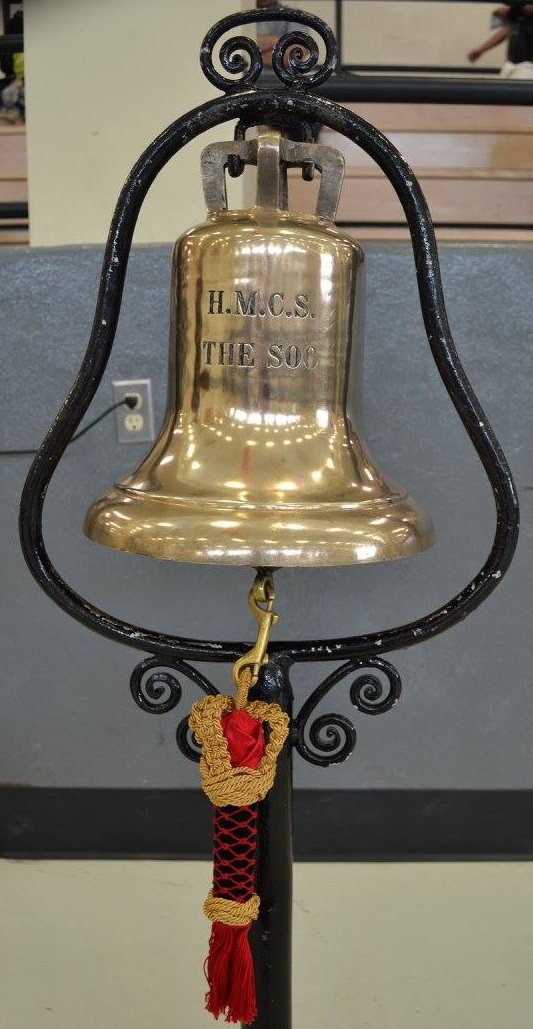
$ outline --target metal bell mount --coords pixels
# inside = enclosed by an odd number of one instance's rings
[[[268,132],[257,142],[243,138],[251,126],[298,127],[311,140],[313,124],[325,125],[360,146],[384,172],[399,197],[411,232],[421,306],[428,340],[440,376],[488,476],[496,509],[495,537],[483,568],[456,594],[420,619],[358,636],[301,640],[269,639],[267,665],[261,639],[252,651],[261,699],[276,700],[292,714],[290,667],[296,661],[336,661],[337,667],[312,690],[292,720],[292,743],[303,758],[321,766],[346,759],[356,745],[355,727],[343,714],[315,714],[317,705],[338,685],[349,681],[351,702],[359,712],[374,715],[390,710],[400,695],[402,681],[384,654],[426,641],[464,619],[496,589],[511,561],[517,541],[519,505],[506,459],[462,367],[447,322],[432,222],[417,179],[394,147],[377,129],[346,109],[311,93],[333,73],[337,49],[332,31],[318,17],[299,10],[274,8],[239,12],[215,24],[202,43],[200,61],[208,80],[225,94],[180,117],[151,144],[135,164],[119,198],[107,242],[93,327],[83,365],[29,472],[21,500],[20,531],[25,559],[37,582],[56,604],[91,630],[147,654],[131,674],[131,692],[142,710],[162,714],[178,706],[184,680],[208,695],[219,691],[191,662],[234,662],[250,653],[249,642],[191,639],[128,623],[94,606],[62,579],[46,551],[42,527],[43,505],[56,467],[96,393],[111,352],[135,223],[148,189],[169,160],[192,139],[224,122],[237,120],[236,143],[208,148],[203,157],[208,221],[180,238],[175,255],[168,411],[158,441],[139,469],[93,506],[85,521],[88,535],[110,546],[175,560],[264,565],[357,563],[417,553],[432,543],[431,523],[404,491],[386,481],[370,458],[363,440],[359,391],[363,255],[358,245],[333,227],[338,161],[328,148],[294,144]],[[291,761],[288,747],[280,754],[274,788],[259,808],[259,890],[271,898],[262,908],[253,944],[259,964],[257,1029],[290,1029],[290,862]],[[301,164],[304,177],[322,166],[324,187],[315,216],[291,215],[285,205],[285,168]],[[255,39],[227,35],[238,26],[267,20],[301,24],[277,42],[271,59],[276,86],[257,88],[263,60]],[[237,174],[245,163],[258,163],[256,206],[242,212],[225,210],[222,168]],[[182,752],[197,760],[199,755],[183,718],[176,732]]]

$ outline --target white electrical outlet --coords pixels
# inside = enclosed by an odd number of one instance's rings
[[[132,380],[112,381],[113,394],[115,402],[131,397],[135,402],[135,406],[122,405],[115,410],[117,441],[123,443],[150,442],[154,440],[154,424],[151,385],[151,379],[136,379]]]

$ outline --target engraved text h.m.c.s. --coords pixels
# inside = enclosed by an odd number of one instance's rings
[[[281,290],[263,294],[258,290],[245,291],[222,289],[207,289],[204,310],[208,315],[234,316],[249,319],[315,319],[315,313],[312,309],[309,294],[301,292],[290,295]],[[219,365],[241,368],[257,368],[258,354],[253,340],[203,340],[201,346],[203,363],[208,366]],[[264,355],[264,366],[268,369],[287,368],[291,369],[302,368],[312,371],[318,366],[318,355],[316,346],[312,344],[300,344],[291,340],[278,339],[270,343]]]
[[[274,291],[264,295],[258,290],[253,290],[246,294],[240,290],[208,289],[207,294],[207,310],[210,315],[232,315],[248,317],[258,317],[315,318],[315,312],[311,309],[309,294],[303,292],[291,295],[287,294],[283,291]]]

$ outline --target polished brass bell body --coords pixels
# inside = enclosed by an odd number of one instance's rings
[[[342,156],[330,148],[281,140],[278,133],[263,133],[256,140],[212,145],[203,154],[202,165],[209,220],[185,233],[176,244],[173,262],[168,408],[159,438],[137,471],[92,505],[86,517],[85,532],[91,539],[117,549],[171,560],[274,567],[354,564],[403,557],[425,550],[433,541],[431,522],[404,490],[385,479],[370,457],[362,435],[361,388],[364,255],[359,245],[332,224],[342,180]],[[311,161],[323,172],[316,215],[291,214],[286,208],[286,167]],[[257,166],[257,198],[250,210],[226,210],[224,171],[230,152]]]

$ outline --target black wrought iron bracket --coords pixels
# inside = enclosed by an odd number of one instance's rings
[[[496,528],[490,553],[477,575],[443,605],[415,621],[363,635],[320,640],[272,641],[269,647],[272,665],[268,676],[297,662],[340,661],[346,662],[317,686],[294,720],[294,745],[303,758],[318,763],[343,760],[353,748],[356,733],[349,720],[339,715],[320,715],[311,720],[317,705],[336,684],[354,676],[350,689],[351,702],[361,711],[373,714],[388,710],[398,698],[401,686],[398,673],[381,655],[423,642],[456,625],[488,598],[507,570],[517,544],[518,506],[514,485],[506,459],[460,362],[449,327],[443,297],[435,238],[427,205],[415,175],[392,144],[376,128],[339,105],[310,93],[328,79],[335,67],[336,45],[333,33],[323,21],[309,13],[285,8],[237,13],[218,22],[205,36],[199,57],[206,77],[225,94],[201,105],[171,124],[145,151],[134,166],[119,197],[107,241],[92,332],[80,371],[31,467],[21,499],[20,530],[24,557],[39,586],[64,610],[94,632],[150,654],[132,673],[132,691],[144,711],[170,711],[180,699],[180,674],[207,693],[217,690],[189,661],[232,662],[248,649],[248,643],[190,639],[129,624],[89,603],[62,579],[46,551],[42,530],[43,507],[49,483],[66,448],[91,403],[105,371],[115,335],[131,243],[137,217],[148,190],[164,166],[192,139],[223,122],[237,120],[237,135],[256,124],[291,124],[323,125],[340,133],[364,150],[383,171],[399,196],[411,234],[421,306],[430,349],[445,387],[479,457],[491,485],[496,511]],[[215,68],[214,52],[222,37],[239,26],[267,19],[292,21],[315,33],[321,46],[307,30],[289,32],[276,43],[271,66],[279,84],[266,90],[257,85],[264,66],[256,40],[240,34],[224,40],[218,51],[219,69]],[[177,731],[182,748],[191,756],[197,756],[182,721]]]
[[[351,703],[362,713],[373,715],[384,713],[395,705],[401,695],[401,681],[399,672],[388,662],[379,656],[350,660],[336,669],[314,688],[292,722],[291,741],[299,755],[311,764],[326,766],[344,761],[354,750],[357,737],[355,727],[349,719],[339,713],[324,713],[313,717],[318,706],[334,687],[345,680],[350,679],[349,695]],[[151,714],[165,714],[177,707],[182,697],[182,680],[186,680],[207,694],[217,694],[216,686],[185,660],[163,664],[156,656],[144,660],[135,667],[130,680],[130,687],[133,698],[141,709]],[[285,655],[276,655],[269,664],[267,675],[262,674],[259,691],[264,698],[271,692],[274,700],[281,691],[275,677],[281,677],[288,686],[288,661]],[[177,725],[176,738],[179,749],[188,758],[199,762],[201,753],[188,729],[188,713]]]

